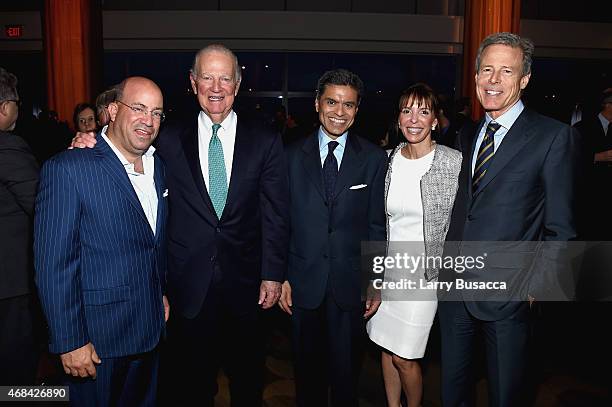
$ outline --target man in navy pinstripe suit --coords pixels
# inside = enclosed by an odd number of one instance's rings
[[[60,355],[65,372],[69,375],[70,397],[73,405],[91,406],[120,405],[155,405],[158,360],[157,345],[164,330],[169,311],[168,303],[164,295],[165,263],[164,243],[167,193],[164,184],[164,168],[151,145],[157,135],[164,116],[162,93],[155,83],[145,78],[131,77],[117,86],[117,100],[109,105],[111,121],[102,131],[95,148],[66,151],[50,159],[43,168],[36,207],[35,228],[35,254],[36,282],[50,331],[50,351]]]

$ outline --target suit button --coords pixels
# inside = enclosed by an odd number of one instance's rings
[[[324,254],[323,257],[324,259],[328,259],[328,255],[326,254]]]
[[[215,231],[216,229],[216,233],[220,233],[221,231],[220,227],[216,227]]]
[[[471,221],[473,220],[473,216],[472,215],[468,215],[467,218],[470,222]]]
[[[329,234],[333,233],[333,229],[332,228],[328,228],[328,232]]]
[[[213,262],[215,262],[216,258],[216,256],[214,255],[210,257],[210,261]]]
[[[329,202],[325,201],[324,204],[327,208],[328,207],[328,203]]]

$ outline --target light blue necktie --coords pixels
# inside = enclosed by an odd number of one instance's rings
[[[218,218],[220,219],[224,209],[226,202],[228,190],[227,179],[222,143],[217,134],[218,131],[221,126],[220,124],[213,124],[212,129],[212,136],[209,145],[208,153],[209,185],[209,194],[214,208]]]

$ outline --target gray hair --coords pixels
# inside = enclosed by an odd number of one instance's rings
[[[499,33],[495,33],[488,36],[481,42],[477,53],[475,67],[478,73],[480,69],[481,59],[485,48],[491,45],[500,44],[509,46],[513,48],[519,48],[522,52],[522,76],[524,76],[531,73],[532,56],[535,48],[533,42],[529,39],[520,37],[519,35],[507,32],[503,32]]]
[[[8,100],[14,100],[18,99],[17,86],[17,77],[13,74],[0,67],[0,102]]]
[[[241,83],[241,68],[239,64],[236,56],[230,49],[225,46],[221,44],[211,44],[199,50],[196,54],[193,61],[192,67],[190,71],[194,76],[198,76],[197,69],[200,56],[209,53],[216,52],[224,54],[232,58],[234,63],[234,75],[236,83]]]

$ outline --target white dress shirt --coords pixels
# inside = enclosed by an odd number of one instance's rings
[[[236,134],[237,122],[237,114],[232,110],[226,118],[222,122],[217,134],[222,145],[223,153],[228,184],[228,190],[231,180],[231,175]],[[200,164],[207,191],[209,190],[209,179],[208,156],[209,144],[212,137],[212,128],[213,122],[205,113],[201,111],[198,118],[198,147]]]
[[[494,120],[490,117],[488,113],[485,114],[485,122],[479,133],[479,135],[476,141],[472,158],[472,174],[473,174],[478,153],[478,152],[488,126],[491,121],[497,123],[501,126],[494,135],[494,152],[496,152],[508,132],[516,120],[524,109],[524,105],[520,99],[509,109],[509,110]]]
[[[158,200],[154,179],[155,161],[153,155],[156,149],[151,145],[142,157],[144,173],[143,175],[134,170],[134,164],[129,162],[106,135],[107,125],[102,129],[101,134],[104,139],[109,145],[121,162],[125,169],[129,179],[140,202],[142,208],[153,232],[154,235],[156,231]]]

